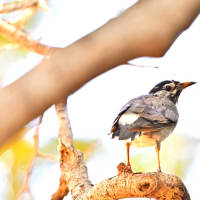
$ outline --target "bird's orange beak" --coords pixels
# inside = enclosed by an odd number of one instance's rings
[[[194,85],[192,84],[196,84],[196,82],[185,82],[181,83],[182,90],[189,86]]]

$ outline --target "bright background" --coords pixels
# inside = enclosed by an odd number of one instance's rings
[[[95,144],[94,150],[88,159],[87,164],[89,176],[93,183],[97,183],[106,178],[116,175],[117,172],[116,167],[119,162],[126,162],[126,154],[124,142],[114,140],[108,135],[114,119],[123,105],[133,98],[146,93],[156,84],[161,81],[173,79],[179,81],[200,81],[199,68],[200,62],[199,58],[200,46],[200,17],[193,24],[193,25],[178,38],[168,52],[163,58],[142,58],[131,61],[132,63],[144,66],[158,66],[159,69],[134,67],[126,65],[120,66],[94,79],[84,86],[70,97],[68,103],[69,115],[74,136],[78,143],[85,142],[86,146],[90,147],[90,144]],[[48,4],[49,8],[47,12],[40,11],[26,24],[25,29],[30,32],[33,37],[48,45],[64,47],[70,44],[85,35],[98,28],[112,18],[117,16],[127,8],[136,2],[128,0],[103,0],[99,1],[95,0],[75,0],[71,1],[59,0],[61,1],[50,0]],[[163,171],[175,174],[182,177],[189,191],[192,200],[198,200],[200,194],[198,181],[200,178],[199,167],[200,169],[200,132],[199,128],[200,98],[199,92],[200,84],[188,88],[181,94],[178,104],[178,108],[180,116],[178,124],[173,134],[162,143],[161,154],[161,164]],[[23,184],[23,177],[25,168],[32,151],[32,142],[31,137],[35,129],[32,129],[25,137],[24,139],[19,141],[1,155],[0,160],[0,200],[14,200],[17,188]],[[36,54],[19,48],[15,49],[1,50],[0,59],[2,84],[7,85],[19,77],[38,63],[42,57]],[[51,195],[57,190],[60,173],[58,163],[37,159],[31,178],[31,189],[36,200],[50,199]],[[40,142],[41,150],[55,154],[56,140],[58,129],[57,119],[55,115],[54,106],[45,113],[42,125],[40,131]],[[156,171],[157,167],[156,154],[154,148],[143,148],[141,149],[131,148],[132,166],[135,171]],[[23,199],[30,199],[27,194]]]

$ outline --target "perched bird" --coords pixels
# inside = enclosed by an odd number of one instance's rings
[[[176,104],[178,100],[179,96],[183,89],[191,85],[195,84],[195,82],[185,82],[181,83],[177,81],[172,80],[172,81],[167,80],[158,84],[152,89],[150,90],[149,94],[140,96],[136,98],[129,101],[121,110],[114,122],[111,130],[112,138],[118,137],[119,140],[126,140],[127,156],[127,166],[131,168],[130,164],[129,155],[129,151],[130,145],[137,147],[144,147],[155,146],[157,154],[158,166],[158,171],[161,172],[159,151],[160,151],[161,142],[172,132],[176,125],[178,120],[179,116],[177,109]]]

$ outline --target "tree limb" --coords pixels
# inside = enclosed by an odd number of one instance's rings
[[[163,173],[157,173],[159,172],[151,173],[133,173],[129,171],[126,171],[126,166],[123,162],[118,165],[118,175],[114,177],[107,179],[96,185],[88,191],[80,198],[75,200],[109,200],[129,198],[153,198],[161,200],[190,200],[190,198],[186,188],[181,180],[176,176]]]
[[[58,138],[59,142],[60,162],[61,173],[60,184],[58,189],[56,193],[52,196],[52,200],[59,200],[63,199],[65,195],[67,195],[68,191],[70,190],[73,198],[76,198],[83,194],[83,192],[84,192],[90,188],[91,188],[91,183],[88,178],[87,171],[87,169],[85,165],[83,157],[83,153],[75,149],[73,145],[72,134],[69,120],[66,113],[66,101],[64,100],[56,104],[56,111],[59,121],[59,136]]]
[[[160,1],[154,0],[141,0],[117,18],[112,20],[94,32],[88,35],[69,46],[63,49],[55,51],[52,55],[45,59],[39,65],[22,77],[10,85],[0,90],[0,120],[1,118],[0,129],[1,133],[0,138],[0,144],[31,120],[44,112],[48,107],[69,95],[78,89],[88,81],[100,74],[134,58],[144,56],[161,56],[166,52],[178,35],[190,25],[199,13],[200,9],[200,0],[183,0],[179,1],[169,0]]]

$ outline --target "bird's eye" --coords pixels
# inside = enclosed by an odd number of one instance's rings
[[[165,90],[166,89],[168,91],[169,91],[173,88],[170,86],[166,86]]]

